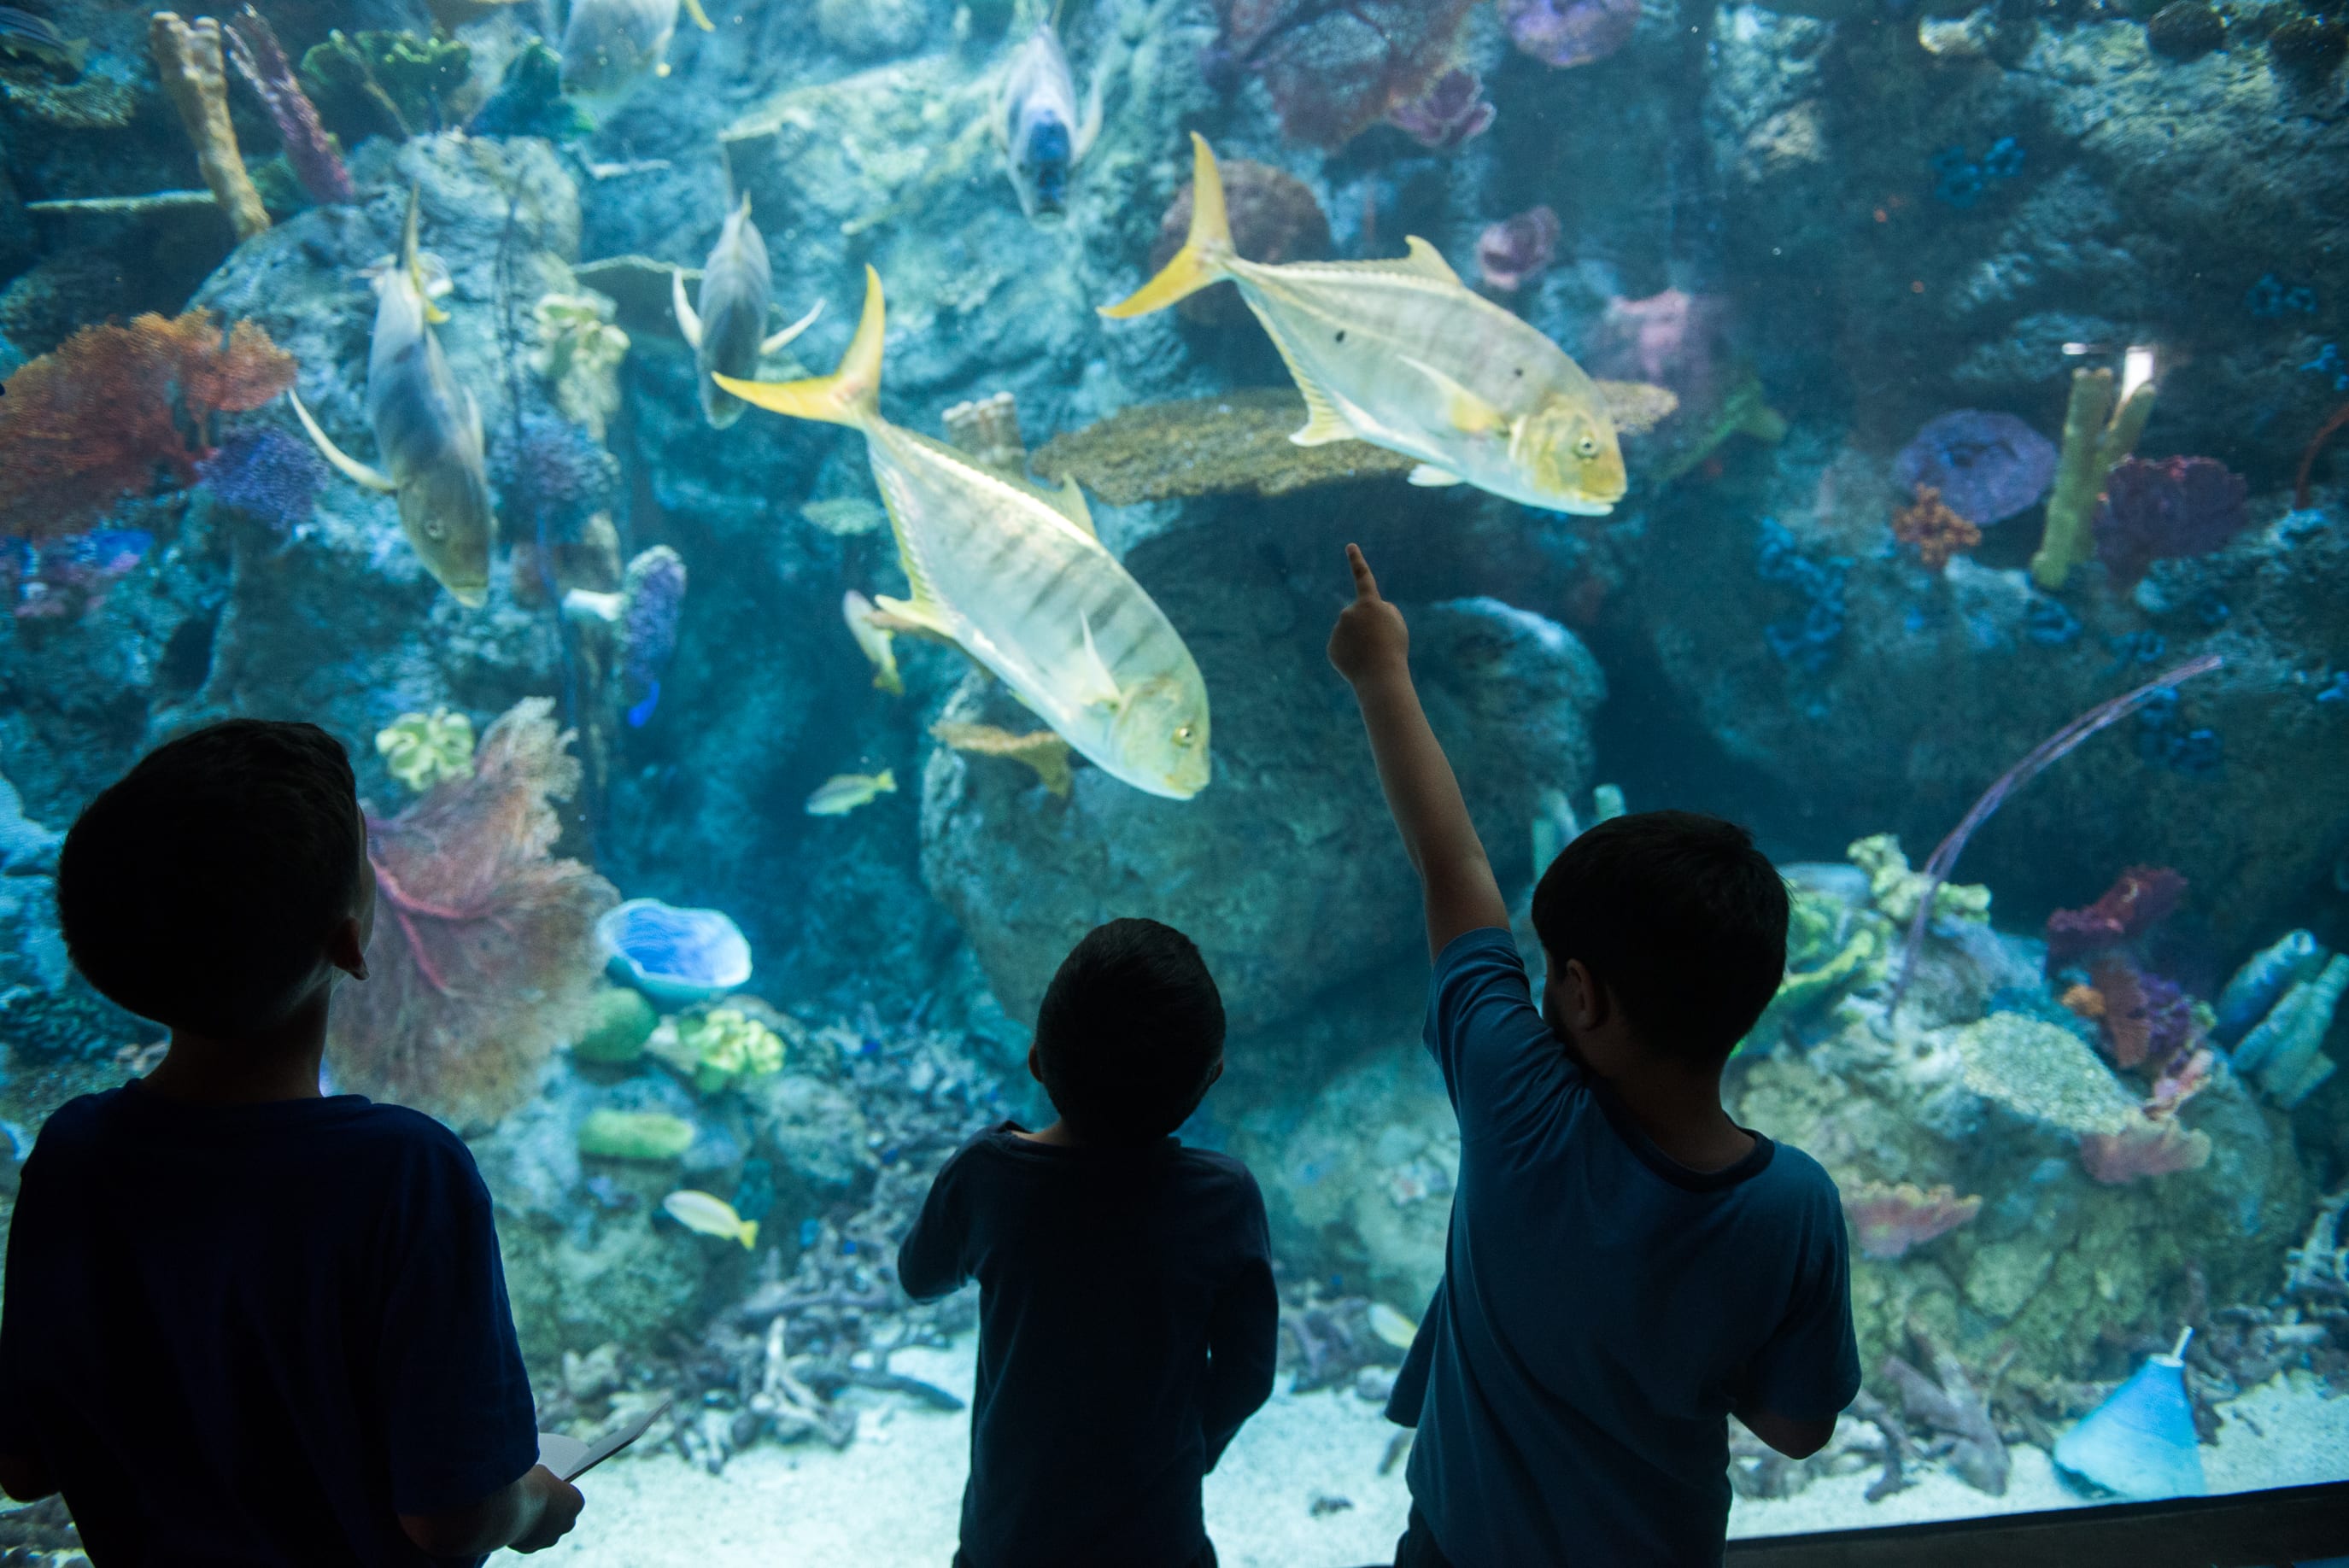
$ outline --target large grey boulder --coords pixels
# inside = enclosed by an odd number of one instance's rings
[[[1055,799],[1019,765],[938,749],[924,775],[924,872],[930,887],[955,914],[1008,1012],[1030,1019],[1062,955],[1094,923],[1127,914],[1159,918],[1191,934],[1206,956],[1236,1032],[1257,1029],[1412,948],[1420,927],[1417,892],[1383,805],[1351,696],[1323,658],[1323,607],[1280,581],[1191,579],[1161,591],[1161,600],[1197,657],[1210,691],[1215,781],[1189,802],[1151,797],[1083,767],[1069,799]],[[1587,721],[1606,689],[1597,664],[1573,635],[1547,619],[1487,598],[1421,606],[1413,615],[1414,664],[1432,721],[1457,766],[1473,812],[1505,883],[1528,875],[1528,823],[1540,790],[1583,789],[1592,762]],[[975,680],[950,712],[1028,727]]]

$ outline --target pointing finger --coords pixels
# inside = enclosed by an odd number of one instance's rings
[[[1377,583],[1365,557],[1358,545],[1350,543],[1347,547],[1348,560],[1356,588],[1358,603],[1377,603],[1381,597]]]

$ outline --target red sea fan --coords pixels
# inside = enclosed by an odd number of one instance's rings
[[[482,738],[472,776],[443,781],[390,820],[370,818],[369,853],[378,879],[378,914],[367,954],[370,979],[338,997],[329,1042],[328,1065],[342,1088],[420,1108],[460,1128],[492,1122],[525,1100],[552,1050],[584,1026],[601,965],[592,930],[597,918],[616,903],[616,891],[586,864],[551,856],[561,826],[551,802],[571,797],[582,771],[553,718],[551,699],[529,697],[501,717]]]
[[[1216,0],[1221,33],[1214,52],[1225,73],[1242,68],[1261,77],[1269,90],[1285,136],[1290,140],[1335,150],[1397,108],[1423,96],[1455,62],[1464,25],[1475,0]]]
[[[201,309],[172,319],[143,314],[129,324],[87,326],[11,377],[0,407],[0,533],[36,541],[85,531],[99,521],[123,495],[151,490],[159,468],[181,485],[193,482],[196,463],[209,449],[211,415],[259,407],[292,384],[295,364],[257,325],[242,322],[225,337]],[[181,414],[196,436],[192,445],[181,431]]]
[[[2083,909],[2055,911],[2046,922],[2047,962],[2053,966],[2138,936],[2172,913],[2182,903],[2189,886],[2185,878],[2170,868],[2141,865],[2127,867],[2097,902]]]
[[[2157,461],[2126,458],[2109,473],[2094,521],[2097,552],[2119,587],[2130,587],[2141,580],[2157,559],[2199,556],[2220,549],[2248,524],[2247,481],[2214,459],[2198,457],[2175,457]]]

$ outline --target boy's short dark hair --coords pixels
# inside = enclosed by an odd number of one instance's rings
[[[1710,1068],[1725,1059],[1771,1001],[1784,976],[1789,905],[1784,880],[1743,827],[1709,816],[1674,810],[1623,815],[1599,823],[1570,841],[1541,876],[1532,901],[1532,922],[1554,973],[1577,958],[1612,993],[1643,1047],[1695,1067]]]
[[[278,1024],[296,1002],[334,926],[351,913],[357,891],[363,830],[351,768],[342,744],[316,725],[236,719],[209,726],[160,746],[90,803],[69,830],[60,852],[56,891],[63,934],[75,965],[96,989],[134,1014],[198,1034],[231,1037]]]
[[[1088,1141],[1108,1144],[1143,1143],[1171,1134],[1198,1104],[1221,1054],[1226,1024],[1219,993],[1195,944],[1179,931],[1153,920],[1126,917],[1096,927],[1076,944],[1056,972],[1040,1006],[1035,1037],[1040,1076],[1053,1106],[1071,1128]]]

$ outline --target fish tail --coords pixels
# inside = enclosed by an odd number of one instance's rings
[[[741,1224],[738,1233],[740,1241],[746,1250],[755,1251],[756,1239],[760,1229],[760,1222],[753,1220],[745,1220]]]
[[[1100,308],[1099,315],[1114,319],[1129,319],[1161,310],[1227,277],[1227,264],[1235,253],[1229,227],[1224,190],[1215,157],[1205,139],[1194,131],[1195,170],[1191,226],[1185,243],[1159,273],[1124,301]]]
[[[881,282],[874,268],[866,266],[867,290],[862,318],[851,344],[833,376],[775,383],[744,380],[713,373],[713,379],[727,391],[758,407],[792,418],[862,428],[877,416],[886,311]]]

